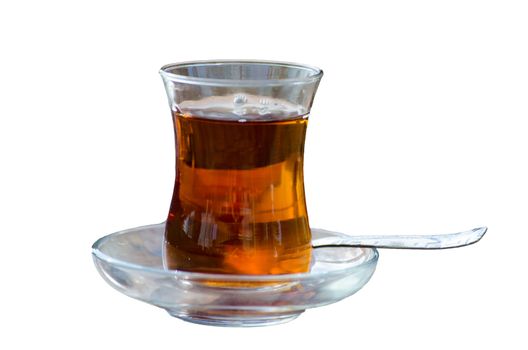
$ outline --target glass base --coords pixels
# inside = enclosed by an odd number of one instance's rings
[[[226,310],[212,311],[208,310],[202,311],[174,310],[167,310],[170,315],[188,322],[205,325],[225,327],[255,327],[276,325],[288,322],[295,319],[304,312],[304,309],[286,313],[268,313],[261,311],[252,311],[242,312],[239,310]]]

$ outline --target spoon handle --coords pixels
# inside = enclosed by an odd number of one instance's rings
[[[336,247],[340,246],[353,247],[369,247],[382,248],[405,249],[443,249],[460,247],[470,245],[479,241],[487,231],[487,227],[480,227],[467,231],[449,234],[427,235],[375,235],[353,236],[342,234],[337,234],[333,232],[320,229],[313,229],[312,232],[313,237],[312,244],[314,248],[325,247]]]

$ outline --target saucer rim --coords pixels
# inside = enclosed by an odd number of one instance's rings
[[[125,234],[134,231],[150,229],[164,225],[165,221],[161,223],[145,225],[114,232],[99,238],[92,245],[92,256],[93,258],[117,267],[136,270],[146,273],[150,273],[163,276],[184,279],[201,279],[225,281],[240,281],[245,282],[250,281],[274,281],[278,282],[295,280],[297,281],[315,278],[319,278],[323,276],[342,275],[347,275],[360,268],[373,264],[377,264],[379,257],[379,253],[377,249],[373,247],[344,247],[341,249],[360,249],[367,252],[366,260],[358,264],[342,269],[330,270],[315,272],[270,275],[229,274],[194,272],[179,270],[168,270],[152,267],[145,266],[114,258],[98,249],[110,238]],[[327,247],[315,247],[312,249],[330,249]],[[321,230],[312,227],[312,231]],[[342,234],[335,231],[336,235]]]

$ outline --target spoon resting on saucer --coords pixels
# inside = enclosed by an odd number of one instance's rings
[[[313,248],[328,247],[368,247],[381,248],[404,249],[444,249],[461,247],[473,244],[479,241],[487,231],[487,227],[472,228],[472,230],[449,234],[423,235],[373,235],[351,236],[321,229],[312,230],[313,237],[312,244]]]

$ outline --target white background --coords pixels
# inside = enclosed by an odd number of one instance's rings
[[[1,292],[0,296],[1,348],[206,349],[250,349],[351,348],[440,349],[483,348],[526,349],[527,282],[528,144],[528,11],[524,1],[203,1],[46,1],[4,1],[0,6],[0,146]],[[170,114],[158,70],[164,64],[178,61],[217,58],[241,58],[291,61],[320,66],[325,72],[312,112],[306,146],[305,175],[311,226],[342,230],[348,234],[447,233],[487,225],[490,231],[480,243],[466,248],[443,251],[382,251],[377,272],[361,292],[337,304],[308,311],[292,323],[259,329],[227,329],[193,325],[171,318],[163,311],[124,296],[107,286],[97,273],[91,259],[91,244],[100,236],[121,229],[163,221],[168,209],[174,177],[174,145]]]

